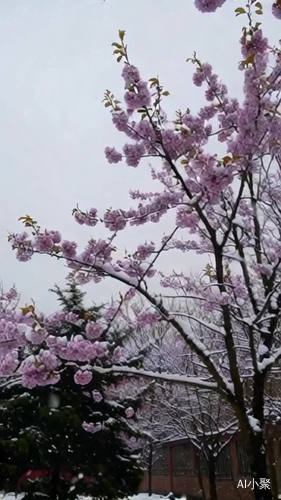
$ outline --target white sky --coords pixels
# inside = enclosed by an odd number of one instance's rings
[[[70,213],[77,203],[84,209],[94,206],[101,210],[110,207],[128,207],[128,192],[130,188],[154,190],[147,167],[133,169],[121,165],[109,166],[104,159],[104,148],[108,145],[120,146],[126,142],[126,137],[114,130],[109,113],[101,102],[105,89],[111,89],[118,97],[122,97],[123,83],[120,74],[122,67],[113,59],[111,43],[117,40],[117,29],[126,29],[130,60],[139,67],[144,78],[158,76],[171,95],[166,101],[171,120],[175,109],[188,107],[195,111],[203,104],[202,91],[191,84],[192,66],[184,61],[196,50],[201,60],[208,60],[229,87],[231,94],[240,97],[242,76],[237,67],[240,56],[238,42],[244,19],[234,17],[233,10],[243,1],[227,0],[227,5],[211,15],[202,15],[195,8],[191,0],[5,0],[0,0],[0,58],[1,62],[0,97],[0,143],[1,185],[0,250],[1,264],[0,277],[5,287],[15,284],[22,295],[22,300],[28,302],[32,296],[41,310],[50,311],[56,307],[55,298],[47,291],[56,282],[61,284],[66,273],[65,265],[38,255],[27,263],[18,263],[7,241],[7,233],[22,230],[17,217],[28,214],[37,219],[43,227],[61,230],[65,238],[78,240],[85,243],[89,237],[105,237],[101,224],[93,229],[77,226]],[[133,248],[139,236],[139,242],[162,236],[164,229],[151,224],[120,233],[120,249]],[[281,23],[270,14],[271,1],[266,0],[267,6],[263,17],[264,29],[271,41],[278,43]],[[90,287],[90,298],[97,301],[108,299],[119,287],[107,280],[100,285]],[[185,269],[196,268],[196,263],[188,256],[184,262]],[[163,264],[166,270],[172,269],[174,262],[172,257]]]

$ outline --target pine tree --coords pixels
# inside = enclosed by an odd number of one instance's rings
[[[95,373],[92,381],[84,387],[76,384],[73,379],[73,364],[66,362],[62,370],[60,382],[54,386],[40,387],[28,390],[12,383],[1,390],[0,416],[0,487],[6,491],[26,491],[25,499],[42,498],[43,493],[52,500],[75,499],[78,494],[88,494],[106,499],[115,499],[136,492],[141,474],[136,452],[126,443],[137,434],[126,418],[126,407],[135,411],[139,404],[139,398],[126,397],[122,402],[109,396],[108,387],[114,395],[114,388],[119,384],[121,377],[110,374]],[[70,339],[72,335],[83,332],[85,321],[91,318],[92,322],[99,313],[100,307],[92,306],[86,310],[83,306],[83,295],[77,287],[70,283],[65,291],[55,287],[55,291],[65,311],[79,315],[80,320],[75,323],[65,321],[59,330],[54,330],[52,334]],[[82,426],[83,422],[99,422],[102,416],[103,425],[100,431],[94,433],[86,432]],[[108,337],[110,349],[116,348],[116,332]]]

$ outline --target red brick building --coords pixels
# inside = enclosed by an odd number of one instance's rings
[[[179,439],[165,442],[155,448],[152,469],[152,491],[156,493],[165,494],[172,492],[176,495],[186,495],[191,498],[202,498],[202,492],[199,479],[200,470],[206,498],[209,498],[207,468],[193,444],[187,439]],[[240,438],[236,435],[220,454],[216,466],[216,481],[219,500],[248,500],[253,499],[250,469],[245,448]],[[281,491],[281,427],[276,426],[268,431],[268,453],[276,465],[276,473],[280,493]],[[148,474],[145,474],[140,488],[142,492],[148,491]]]

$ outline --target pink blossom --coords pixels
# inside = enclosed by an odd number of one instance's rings
[[[90,383],[92,379],[92,374],[90,371],[86,370],[79,370],[75,373],[74,378],[74,380],[77,385],[86,385]]]
[[[128,130],[128,115],[123,111],[117,111],[112,113],[112,120],[117,130],[125,132],[129,131]]]
[[[16,256],[19,261],[24,262],[25,262],[31,259],[33,254],[33,250],[31,249],[23,249],[19,248]]]
[[[35,240],[35,249],[41,252],[50,252],[52,249],[54,245],[54,242],[50,233],[46,232],[38,235]]]
[[[118,362],[122,361],[121,360],[124,356],[124,349],[123,349],[119,346],[117,346],[114,350],[112,356],[112,361],[113,363]]]
[[[198,227],[199,221],[197,214],[191,212],[187,209],[182,208],[178,210],[176,220],[177,225],[181,228],[189,228],[191,233],[197,232],[196,231]]]
[[[0,356],[0,376],[8,376],[12,375],[15,371],[19,363],[17,353],[16,351],[11,351],[13,352],[9,352],[3,357]]]
[[[133,84],[137,83],[140,79],[140,77],[138,69],[134,66],[127,63],[126,63],[123,68],[122,73],[122,77],[124,78],[126,87],[128,88],[131,84]]]
[[[124,98],[128,108],[128,110],[132,111],[136,109],[150,105],[151,98],[150,95],[148,88],[147,83],[143,81],[139,81],[136,85],[137,91],[133,91],[129,90],[125,93]]]
[[[153,243],[147,244],[146,242],[146,244],[138,246],[135,254],[138,259],[140,260],[144,260],[152,254],[155,250],[155,246]]]
[[[262,54],[266,51],[268,44],[268,39],[263,36],[262,31],[261,29],[257,29],[259,30],[254,31],[250,39],[246,39],[242,38],[241,43],[241,49],[242,55],[246,58],[252,55]]]
[[[60,377],[59,373],[54,371],[58,366],[58,362],[57,358],[53,354],[48,351],[42,351],[42,349],[37,357],[31,355],[24,360],[18,370],[18,371],[22,376],[22,382],[23,386],[30,388],[37,386],[42,386],[55,384],[59,381]]]
[[[98,402],[102,401],[103,397],[100,391],[96,390],[93,390],[92,393],[93,400],[98,403]]]
[[[74,217],[76,221],[77,222],[81,225],[85,224],[86,218],[85,214],[84,214],[78,210],[76,210],[74,214]]]
[[[132,407],[128,407],[127,409],[126,407],[125,414],[128,419],[129,419],[133,417],[134,413],[135,413],[133,408]]]
[[[142,328],[145,327],[149,326],[150,327],[156,324],[159,320],[159,314],[155,312],[144,311],[137,315],[137,326]]]
[[[110,148],[111,147],[106,147],[105,150],[105,156],[109,163],[117,163],[121,161],[122,159],[122,154],[117,151],[114,147]]]
[[[51,371],[55,370],[58,366],[58,360],[56,356],[48,350],[43,350],[41,349],[38,358],[37,356],[38,362],[39,362],[44,364],[47,370]]]
[[[11,300],[15,300],[18,296],[17,290],[13,287],[6,293],[6,296],[9,301]]]
[[[30,337],[30,340],[32,344],[37,345],[41,345],[46,338],[47,334],[47,332],[42,328],[41,328],[37,330],[32,330]]]
[[[107,346],[107,342],[105,342],[95,341],[93,345],[93,350],[97,358],[102,358],[106,357],[108,353]]]
[[[67,313],[66,313],[65,317],[65,321],[73,323],[77,323],[75,322],[79,321],[80,317],[78,314],[71,312]]]
[[[94,423],[96,424],[92,423],[83,422],[82,425],[83,429],[88,432],[93,433],[95,433],[101,431],[102,427],[102,424],[100,422]]]
[[[103,327],[97,323],[91,322],[92,321],[88,322],[85,329],[86,335],[88,339],[94,339],[92,340],[98,339],[101,335],[103,331]]]
[[[74,340],[63,343],[55,342],[54,347],[55,351],[61,358],[66,360],[73,361],[87,362],[97,357],[97,351],[95,346],[92,342],[88,340],[84,340],[83,338],[79,339],[75,338]]]
[[[72,241],[64,240],[61,245],[62,253],[64,257],[69,258],[73,258],[77,255],[76,254],[77,243]]]
[[[195,0],[195,5],[197,8],[199,10],[204,13],[207,12],[214,12],[217,8],[222,6],[225,0]]]
[[[85,213],[85,224],[91,227],[95,226],[96,225],[98,221],[97,214],[97,209],[95,208],[90,208],[90,210],[89,211]]]
[[[111,231],[119,231],[125,228],[126,224],[126,220],[121,210],[107,210],[105,214],[104,215],[104,225]]]
[[[123,152],[124,152],[126,158],[126,162],[128,166],[137,167],[142,156],[145,152],[145,148],[143,144],[137,144],[125,144],[123,148]]]
[[[135,288],[130,288],[126,293],[124,299],[128,301],[132,299],[136,294],[136,292]]]
[[[58,244],[61,240],[61,236],[60,232],[56,231],[52,230],[54,231],[49,231],[49,235],[51,238],[54,244]]]
[[[279,19],[281,19],[281,8],[280,4],[279,4],[275,2],[274,4],[273,2],[272,8],[272,12],[275,17]]]

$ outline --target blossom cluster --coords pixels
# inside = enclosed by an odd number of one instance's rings
[[[194,0],[196,8],[201,12],[204,13],[208,13],[216,11],[216,10],[224,4],[226,0]],[[281,19],[281,4],[280,0],[278,0],[272,4],[272,12],[275,17],[279,19]]]

